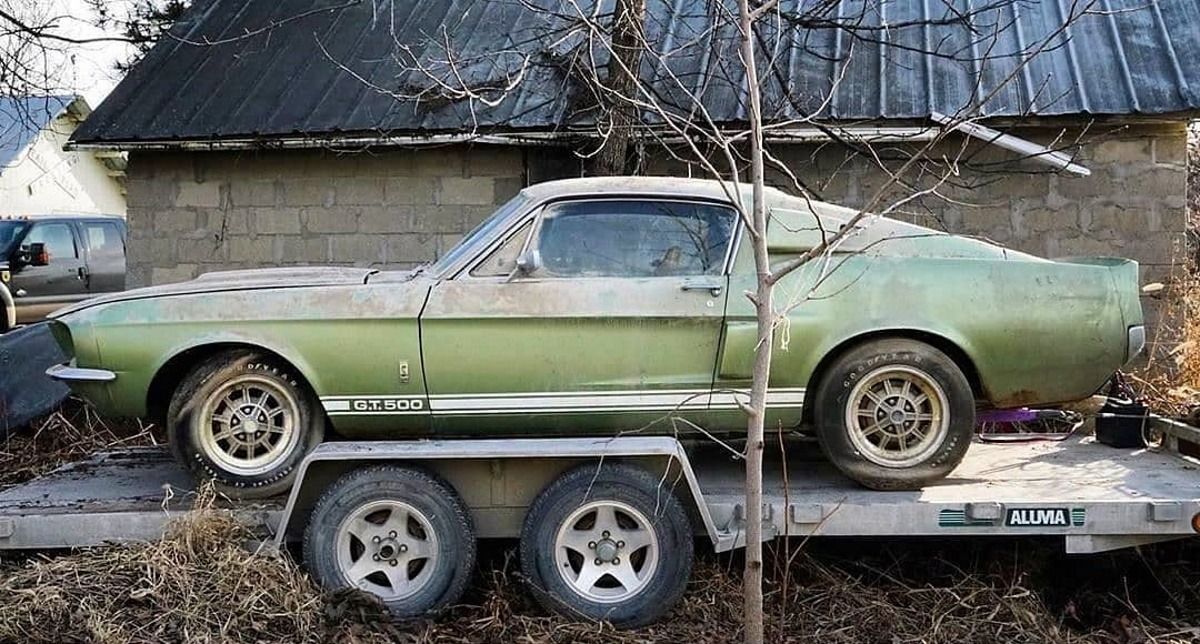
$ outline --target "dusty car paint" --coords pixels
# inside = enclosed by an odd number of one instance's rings
[[[118,377],[111,383],[81,383],[76,387],[110,414],[147,414],[152,380],[217,345],[246,345],[264,348],[287,360],[306,378],[338,432],[350,436],[576,433],[675,429],[662,415],[673,409],[708,429],[737,431],[743,424],[734,400],[748,387],[754,340],[753,308],[743,294],[754,287],[749,244],[735,245],[726,274],[699,278],[472,278],[465,270],[502,236],[553,200],[598,197],[727,200],[714,182],[613,179],[554,182],[526,189],[516,207],[501,210],[501,221],[444,262],[416,272],[379,272],[366,269],[280,269],[223,273],[91,301],[56,314],[60,338],[79,366],[112,370]],[[1127,327],[1142,324],[1135,263],[1125,260],[1052,261],[882,218],[870,218],[828,261],[813,262],[781,282],[776,302],[793,305],[780,328],[769,397],[772,427],[792,427],[801,421],[805,396],[825,360],[853,342],[878,334],[904,335],[934,342],[959,359],[978,387],[981,403],[1000,407],[1066,401],[1090,396],[1126,359]],[[768,193],[773,219],[768,242],[780,263],[809,247],[848,216],[846,209],[797,199],[772,190]]]

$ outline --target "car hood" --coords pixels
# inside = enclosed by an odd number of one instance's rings
[[[225,271],[207,273],[188,281],[134,289],[89,299],[54,312],[49,317],[56,318],[95,306],[117,302],[154,298],[219,292],[266,289],[277,289],[358,284],[365,284],[372,275],[381,272],[375,269],[344,267],[296,267]]]

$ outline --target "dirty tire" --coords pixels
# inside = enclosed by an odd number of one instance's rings
[[[955,362],[938,349],[920,342],[903,339],[885,339],[865,343],[852,349],[837,359],[824,374],[816,392],[815,418],[822,450],[834,465],[852,479],[869,488],[880,490],[915,490],[946,477],[962,460],[973,437],[975,418],[975,401],[969,382]],[[882,441],[883,434],[878,430],[867,439],[862,436],[873,427],[873,421],[887,417],[889,412],[873,407],[874,401],[867,393],[872,382],[877,383],[873,391],[877,398],[895,402],[897,410],[908,401],[918,401],[913,415],[933,416],[935,401],[944,419],[940,430],[931,425],[923,434],[909,433],[895,425],[886,426],[890,436],[885,444],[894,451],[900,444],[896,434],[905,434],[909,441],[920,435],[920,442],[904,455],[879,456],[887,451],[872,447],[875,441]],[[856,433],[849,421],[850,415],[865,409],[880,415],[860,417],[865,431]],[[918,421],[904,421],[907,426]]]
[[[168,441],[174,455],[199,479],[212,479],[220,492],[236,498],[265,498],[286,492],[292,484],[296,468],[304,457],[322,441],[326,419],[315,395],[295,370],[277,359],[250,350],[232,350],[215,355],[201,362],[181,381],[170,401],[167,417]],[[229,455],[229,442],[224,448],[212,438],[218,431],[213,422],[204,420],[206,405],[225,411],[221,406],[228,388],[237,386],[239,382],[248,382],[255,392],[270,391],[273,398],[286,401],[286,417],[292,429],[276,450],[268,453],[258,467],[237,470],[236,455]],[[264,427],[263,432],[270,438],[271,430]]]
[[[640,467],[614,463],[590,464],[568,471],[539,494],[526,516],[519,545],[522,571],[535,596],[546,608],[569,617],[607,621],[620,628],[636,628],[656,621],[681,600],[693,566],[694,535],[689,517],[669,485]],[[614,531],[608,547],[624,538],[631,540],[616,552],[627,556],[625,561],[604,561],[604,566],[639,566],[646,579],[630,584],[638,589],[629,595],[624,583],[602,572],[591,594],[608,595],[598,598],[577,590],[585,568],[600,560],[600,548],[589,548],[588,541],[603,541],[602,533],[588,537],[586,530],[598,531],[602,525],[599,513],[588,516],[588,506],[611,503],[621,528]],[[574,539],[589,554],[586,560],[562,545]],[[635,538],[640,521],[646,520],[650,530]],[[634,548],[634,541],[646,540],[652,534],[653,545]],[[655,565],[649,569],[651,547],[655,548]]]
[[[402,507],[419,521],[416,532],[424,537],[427,544],[435,543],[413,577],[412,582],[421,581],[405,595],[389,598],[376,591],[394,619],[406,619],[434,613],[456,602],[465,590],[474,568],[477,544],[471,519],[464,504],[451,486],[433,474],[420,469],[389,465],[362,468],[344,475],[324,492],[314,508],[304,536],[303,554],[307,567],[321,585],[330,589],[352,588],[345,565],[352,568],[388,544],[387,521],[392,518],[389,507]],[[372,520],[384,542],[375,544],[373,536],[364,534],[351,540],[342,532],[343,524],[356,525],[354,519],[375,506],[388,513]],[[387,572],[397,572],[397,567],[387,568],[388,561],[366,565],[383,570],[370,572],[362,589],[370,593],[377,582],[382,591],[388,584]],[[338,553],[341,546],[359,550],[358,560],[350,562]],[[397,563],[405,567],[406,575],[418,565],[416,561],[406,561],[401,554]],[[395,538],[403,542],[412,535],[400,535]]]

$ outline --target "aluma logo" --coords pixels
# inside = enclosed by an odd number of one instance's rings
[[[1006,525],[1012,527],[1066,527],[1083,524],[1083,515],[1082,510],[1069,510],[1065,508],[1017,508],[1007,510]]]

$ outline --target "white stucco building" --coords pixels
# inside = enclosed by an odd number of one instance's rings
[[[125,160],[120,153],[98,151],[65,151],[63,147],[80,123],[90,114],[91,110],[83,98],[70,96],[0,98],[0,216],[74,213],[126,215],[126,203],[123,181]]]

